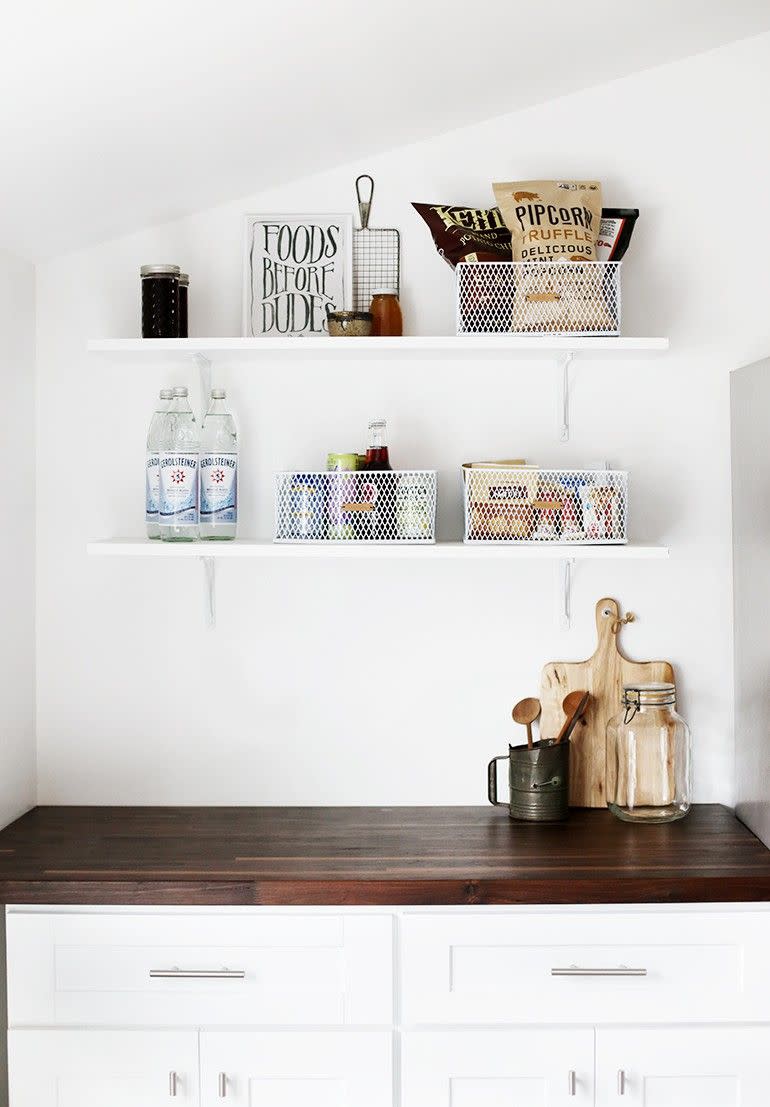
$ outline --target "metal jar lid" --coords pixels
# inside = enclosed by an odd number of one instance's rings
[[[375,288],[372,293],[373,296],[391,296],[398,297],[398,289],[391,287],[383,287],[381,288]]]
[[[644,707],[665,707],[674,706],[676,702],[676,696],[675,685],[671,683],[640,683],[624,685],[622,702],[625,709],[624,718],[624,724],[628,725],[633,719],[638,711]]]
[[[166,264],[159,264],[155,265],[142,265],[140,269],[140,274],[142,278],[151,277],[176,277],[178,280],[180,276],[180,268],[178,265]]]
[[[636,684],[626,684],[623,688],[623,706],[667,706],[674,705],[676,701],[676,694],[675,685],[671,683],[640,683]]]

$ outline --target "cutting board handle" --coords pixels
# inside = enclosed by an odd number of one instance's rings
[[[595,613],[598,643],[594,657],[605,656],[616,651],[620,653],[617,636],[613,631],[613,627],[620,618],[620,610],[618,602],[610,597],[605,597],[596,604]]]

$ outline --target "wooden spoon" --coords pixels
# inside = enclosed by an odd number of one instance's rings
[[[565,721],[555,741],[557,744],[568,739],[587,707],[590,697],[588,692],[576,690],[568,694],[564,699],[562,704],[565,715]]]
[[[532,697],[528,697],[518,702],[514,707],[512,711],[512,717],[514,722],[526,726],[527,730],[527,736],[528,746],[531,750],[533,746],[532,724],[539,718],[541,711],[541,703],[539,699]]]

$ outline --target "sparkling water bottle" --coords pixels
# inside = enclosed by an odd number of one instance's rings
[[[188,388],[174,388],[172,400],[162,424],[159,453],[160,465],[159,525],[160,539],[168,541],[193,541],[199,537],[198,488],[199,483],[198,430],[188,399]]]
[[[212,389],[211,402],[202,423],[200,453],[200,538],[208,540],[234,539],[236,535],[237,519],[237,468],[238,464],[237,435],[234,421],[225,404],[226,394],[223,389]]]
[[[160,484],[159,471],[159,447],[164,418],[173,396],[172,389],[162,389],[159,395],[159,403],[153,415],[148,432],[146,448],[146,479],[145,483],[146,501],[146,523],[147,537],[151,539],[159,539],[159,490]]]

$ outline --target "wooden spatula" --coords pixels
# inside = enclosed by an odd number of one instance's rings
[[[565,721],[556,739],[557,744],[563,741],[567,741],[586,709],[590,696],[588,692],[576,690],[570,693],[564,698],[562,706],[565,714]]]

